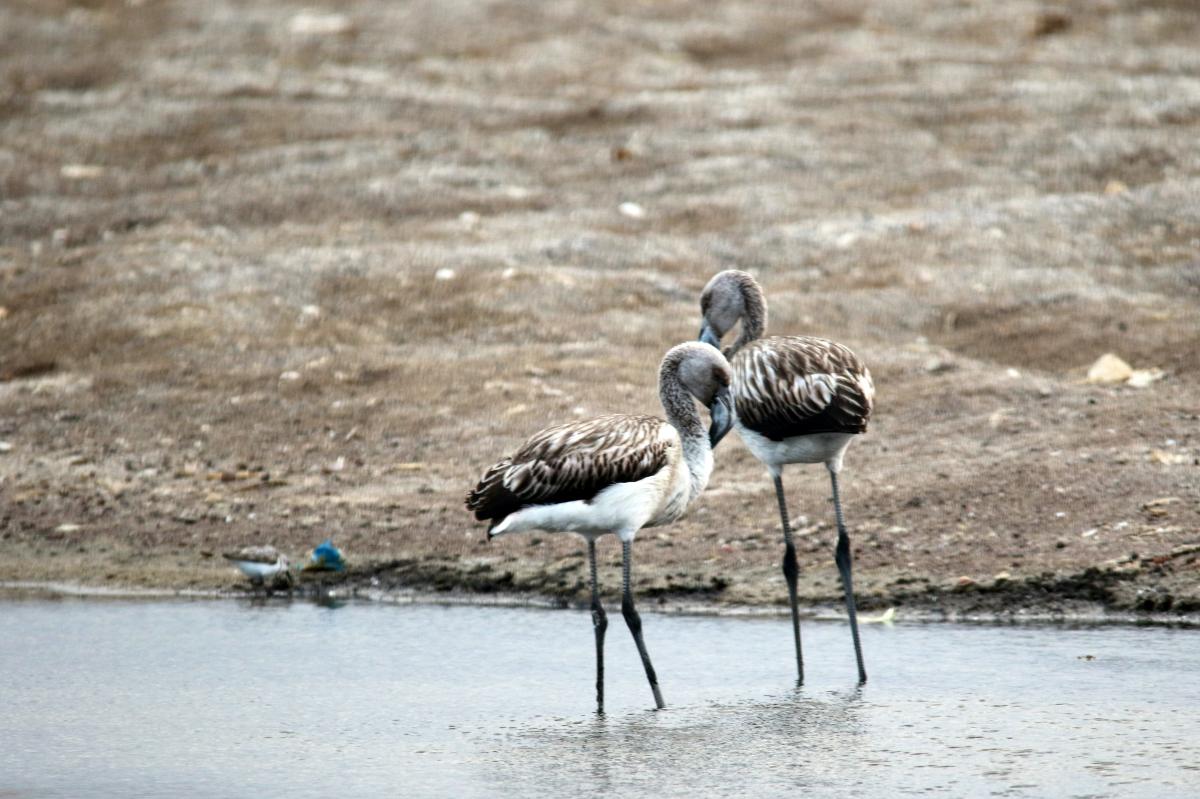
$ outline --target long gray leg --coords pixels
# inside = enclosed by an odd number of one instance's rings
[[[867,675],[865,670],[857,621],[856,608],[852,580],[852,559],[849,538],[845,528],[839,494],[837,473],[830,469],[834,505],[838,534],[835,559],[841,577],[851,629],[858,670],[860,684],[867,682]]]
[[[798,563],[788,516],[787,507],[780,475],[775,475],[774,480],[785,542],[785,552],[782,566],[788,589],[791,610],[799,684],[803,683],[804,675],[797,592]]]
[[[640,656],[658,709],[665,708],[655,672],[643,640],[641,620],[635,608],[630,583],[631,562],[632,558],[630,541],[623,541],[623,589],[622,612],[635,641]]]
[[[604,709],[604,658],[603,654],[604,642],[607,626],[607,618],[599,596],[596,557],[596,548],[594,539],[588,539],[588,552],[590,571],[591,595],[591,610],[595,636],[596,652],[596,664],[597,674],[596,678],[597,712],[603,715]]]

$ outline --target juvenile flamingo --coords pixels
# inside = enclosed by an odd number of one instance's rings
[[[712,449],[732,425],[729,403],[730,366],[718,350],[706,343],[688,342],[668,350],[659,368],[659,394],[667,419],[640,415],[611,415],[549,427],[535,434],[514,454],[490,467],[465,502],[478,520],[489,520],[488,538],[532,530],[579,533],[587,542],[597,670],[596,685],[598,711],[604,712],[604,672],[603,649],[607,618],[599,597],[596,560],[596,539],[613,533],[621,540],[623,556],[622,613],[635,641],[658,709],[666,707],[642,634],[642,623],[631,592],[632,544],[640,528],[667,524],[681,518],[689,504],[706,488],[713,466]],[[708,406],[712,423],[706,431],[693,400]]]

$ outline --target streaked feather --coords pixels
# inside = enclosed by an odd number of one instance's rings
[[[612,484],[637,481],[653,475],[666,466],[675,437],[662,436],[664,421],[652,416],[608,415],[584,421],[571,422],[542,430],[529,439],[516,454],[493,465],[466,499],[466,505],[479,520],[491,519],[495,525],[512,513],[528,505],[560,503],[581,500],[587,501]]]
[[[874,388],[868,369],[851,350],[833,341],[811,337],[772,337],[751,342],[734,358],[734,402],[739,421],[746,427],[776,441],[791,437],[821,433],[862,433],[866,431],[873,404]]]

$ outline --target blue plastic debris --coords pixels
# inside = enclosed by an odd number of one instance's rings
[[[312,551],[310,559],[302,568],[307,571],[317,571],[321,570],[332,571],[342,571],[345,567],[345,561],[340,550],[334,546],[331,537],[323,542]]]

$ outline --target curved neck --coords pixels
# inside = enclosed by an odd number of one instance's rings
[[[677,374],[678,362],[666,361],[663,365],[660,375],[659,386],[660,399],[668,421],[680,434],[685,462],[689,471],[691,487],[690,498],[695,498],[705,489],[712,470],[713,460],[708,434],[696,409],[694,399],[684,387]]]
[[[741,284],[743,304],[739,337],[724,353],[729,360],[743,347],[761,337],[765,331],[767,320],[767,311],[765,298],[761,289],[756,282],[750,280]]]

